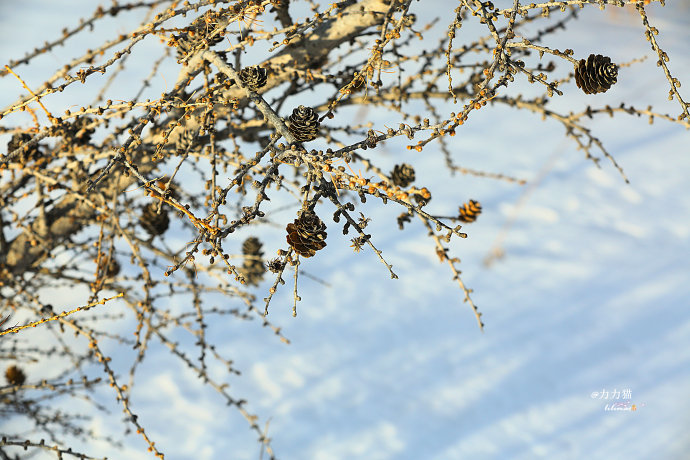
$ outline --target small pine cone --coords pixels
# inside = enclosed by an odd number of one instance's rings
[[[30,160],[35,159],[41,155],[37,144],[33,144],[32,146],[26,147],[22,150],[16,158],[21,163],[25,163]],[[15,150],[25,143],[32,139],[31,135],[24,133],[16,133],[11,138],[7,145],[8,154],[9,153]]]
[[[224,37],[220,34],[211,37],[207,34],[210,30],[204,19],[204,16],[201,16],[182,32],[178,35],[173,35],[172,39],[168,42],[168,46],[177,46],[177,57],[178,61],[182,60],[190,52],[203,50],[213,46],[223,41]]]
[[[257,91],[260,88],[266,85],[267,79],[267,70],[259,66],[251,66],[242,69],[238,74],[243,84],[247,87],[253,91]]]
[[[158,202],[151,202],[144,207],[140,219],[140,223],[147,231],[151,236],[162,235],[168,229],[169,223],[169,218],[167,210],[163,207],[159,213],[157,213],[158,206]]]
[[[586,61],[584,59],[580,60],[575,69],[575,78],[577,86],[583,90],[586,94],[595,94],[601,92],[606,92],[613,85],[617,82],[618,68],[616,64],[612,63],[610,58],[600,55],[590,54]]]
[[[6,368],[5,374],[5,378],[8,384],[16,386],[22,385],[26,381],[26,376],[22,369],[15,365],[12,365]]]
[[[121,267],[117,260],[113,258],[108,265],[105,274],[107,278],[113,278],[116,276],[120,273]]]
[[[467,203],[466,203],[459,208],[459,220],[463,222],[470,223],[476,221],[477,217],[481,212],[482,208],[479,202],[471,200]]]
[[[300,255],[304,257],[311,257],[319,250],[326,246],[325,240],[327,236],[326,230],[326,226],[316,214],[311,211],[304,211],[294,222],[287,225],[286,229],[288,234],[286,238],[289,245]]]
[[[263,258],[262,244],[258,238],[254,237],[250,237],[246,239],[242,245],[242,253],[250,257],[246,258],[240,271],[246,282],[250,285],[258,285],[263,279],[266,269],[263,263],[262,256]]]
[[[404,163],[400,165],[395,165],[393,170],[390,174],[392,180],[394,185],[405,188],[415,180],[415,170],[409,165]]]
[[[262,248],[262,244],[258,238],[254,237],[249,237],[243,242],[242,247],[242,253],[245,255],[259,256],[259,257],[263,256]]]
[[[294,109],[292,114],[289,118],[289,123],[288,128],[295,137],[298,142],[305,142],[313,140],[318,136],[318,129],[320,124],[317,113],[310,107],[300,105],[298,108]]]

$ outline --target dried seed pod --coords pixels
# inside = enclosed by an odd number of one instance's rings
[[[393,169],[390,174],[392,180],[394,184],[400,187],[406,187],[412,183],[415,179],[415,172],[412,166],[405,163],[399,165],[395,165]]]
[[[241,69],[238,74],[243,85],[254,91],[256,91],[260,88],[266,85],[267,79],[267,70],[259,66],[251,66]]]
[[[474,200],[470,200],[469,202],[462,205],[459,209],[459,221],[469,223],[476,221],[477,217],[481,212],[482,208],[479,202]]]
[[[288,243],[298,254],[304,257],[311,257],[319,250],[326,246],[325,240],[327,236],[325,224],[321,220],[313,211],[303,211],[299,217],[294,222],[287,225],[286,229],[288,234],[286,238]]]
[[[310,107],[300,105],[299,107],[293,110],[292,114],[289,118],[288,128],[295,137],[298,142],[305,142],[313,140],[317,137],[320,123],[316,112]]]
[[[600,55],[590,54],[586,61],[583,59],[579,61],[575,68],[575,78],[577,86],[583,90],[586,94],[594,94],[607,91],[613,85],[617,82],[618,68],[616,64],[612,63],[610,58]]]
[[[9,385],[17,386],[21,385],[25,382],[26,376],[22,369],[15,365],[12,365],[6,368],[5,374],[5,378]]]
[[[158,206],[158,202],[151,202],[144,207],[139,222],[147,231],[151,236],[162,235],[168,229],[170,221],[167,210],[163,207],[158,214],[157,212]]]
[[[278,258],[273,258],[275,259],[270,260],[267,265],[269,270],[273,273],[278,273],[284,269],[285,263],[282,259]]]

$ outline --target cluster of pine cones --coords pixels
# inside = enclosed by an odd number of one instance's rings
[[[240,270],[240,274],[244,277],[247,284],[256,286],[261,282],[266,271],[263,260],[262,244],[258,238],[254,237],[249,237],[244,242],[242,246],[242,253],[246,256],[243,264]]]
[[[288,224],[286,228],[287,234],[286,238],[289,245],[300,255],[304,257],[311,257],[319,250],[326,246],[325,240],[327,236],[326,227],[319,217],[312,211],[307,211],[302,212],[294,222]]]

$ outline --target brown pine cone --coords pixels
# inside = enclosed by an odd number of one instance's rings
[[[140,219],[140,223],[147,231],[151,236],[162,235],[168,229],[170,221],[167,210],[163,207],[159,213],[157,213],[158,205],[158,201],[152,202],[146,205],[143,210]]]
[[[583,90],[586,94],[595,94],[601,92],[606,92],[613,85],[617,82],[618,68],[616,64],[612,63],[610,58],[600,55],[590,54],[586,61],[581,58],[575,69],[575,78],[577,86]]]
[[[22,385],[26,381],[26,376],[22,369],[15,365],[12,365],[6,368],[5,374],[5,378],[8,384],[16,386]]]
[[[327,236],[325,224],[321,220],[313,211],[304,211],[294,222],[287,225],[286,229],[288,233],[286,237],[288,244],[300,255],[304,257],[311,257],[319,250],[326,246],[325,240]]]
[[[177,57],[178,61],[182,59],[191,52],[198,51],[211,47],[223,41],[225,36],[218,34],[212,37],[210,35],[214,28],[208,25],[217,22],[220,18],[218,12],[213,11],[210,11],[197,18],[183,31],[178,35],[173,35],[172,39],[168,42],[168,46],[177,46]]]
[[[390,174],[392,180],[394,185],[405,188],[415,180],[415,173],[414,169],[409,165],[404,163],[400,165],[395,165],[393,170]]]
[[[107,268],[106,272],[106,276],[109,278],[113,278],[116,276],[120,273],[121,267],[117,260],[113,258]]]
[[[267,70],[259,66],[252,66],[241,69],[238,74],[243,84],[250,89],[256,91],[260,88],[266,85],[267,79]]]
[[[317,113],[310,107],[300,105],[299,107],[293,110],[292,114],[289,118],[288,128],[295,137],[298,142],[305,142],[313,140],[318,136],[318,129],[320,124]]]
[[[242,247],[242,253],[246,255],[263,256],[262,248],[262,244],[258,238],[254,237],[249,237],[243,242]]]
[[[476,221],[477,217],[481,212],[482,208],[479,202],[471,200],[467,203],[466,203],[459,208],[459,220],[463,222],[470,223]]]
[[[242,246],[242,253],[250,257],[245,258],[243,265],[240,269],[240,272],[245,279],[246,283],[250,285],[258,285],[262,280],[266,271],[262,258],[263,257],[262,244],[258,238],[254,237],[249,237],[244,242]]]

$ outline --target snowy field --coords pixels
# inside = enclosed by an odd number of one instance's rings
[[[373,219],[370,234],[401,279],[393,280],[369,249],[355,255],[334,225],[327,248],[300,266],[327,284],[302,276],[297,318],[291,317],[292,291],[287,285],[272,304],[270,318],[292,342],[286,346],[257,322],[210,330],[219,351],[232,358],[244,375],[230,378],[232,395],[249,401],[248,408],[265,422],[279,459],[351,460],[460,459],[681,459],[690,456],[690,260],[690,135],[682,126],[658,120],[651,127],[646,120],[622,114],[595,117],[588,125],[614,156],[630,180],[628,186],[606,158],[598,168],[564,136],[561,126],[526,112],[488,108],[473,115],[454,139],[458,163],[465,167],[503,173],[529,180],[528,185],[442,173],[442,185],[437,180],[444,159],[429,149],[429,162],[416,168],[418,184],[437,183],[429,209],[440,214],[471,198],[480,201],[484,210],[477,222],[463,227],[470,237],[452,244],[452,256],[461,257],[462,276],[487,325],[482,334],[447,265],[440,264],[423,226],[413,221],[406,232],[399,232],[394,218],[400,210],[385,210],[368,202],[362,211]],[[197,380],[159,350],[161,360],[151,359],[132,400],[142,423],[169,460],[258,459],[259,447],[244,420]],[[565,32],[558,33],[547,45],[574,48],[577,57],[600,52],[621,63],[646,55],[648,60],[620,70],[618,82],[606,95],[586,96],[570,82],[553,106],[565,111],[623,103],[677,115],[681,111],[676,101],[667,101],[668,85],[645,38],[639,15],[631,7],[603,12],[592,6]],[[8,38],[0,48],[0,64],[55,36],[64,24],[77,21],[68,11],[89,1],[0,3],[0,20]],[[666,7],[649,6],[650,21],[660,30],[658,41],[671,58],[670,69],[682,82],[681,94],[690,99],[690,61],[686,45],[690,37],[690,9],[685,2],[668,1]],[[98,442],[83,447],[86,453],[114,458],[149,458],[139,437],[130,436],[123,452],[110,452]],[[446,5],[445,0],[413,2],[411,10],[424,22]],[[92,426],[104,433],[120,433],[118,409],[111,417]],[[484,262],[498,245],[505,255],[488,266]],[[383,148],[382,153],[403,162],[409,154]],[[270,284],[268,280],[255,290],[260,300]],[[105,401],[113,396],[104,387],[99,393]],[[26,13],[36,5],[43,5],[38,13]],[[10,81],[3,79],[1,89],[7,92]],[[14,99],[3,94],[2,106]]]

